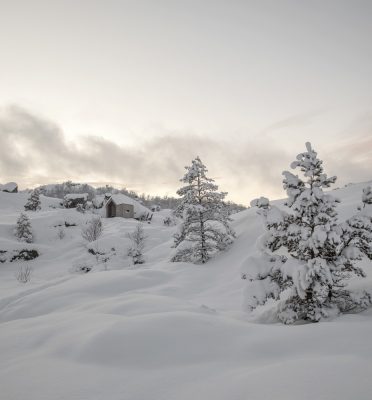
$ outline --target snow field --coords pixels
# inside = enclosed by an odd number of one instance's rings
[[[356,315],[345,315],[323,323],[288,326],[264,323],[264,315],[248,315],[243,308],[245,282],[240,278],[242,262],[257,251],[255,242],[262,231],[262,223],[253,208],[234,215],[233,227],[238,237],[231,248],[203,265],[169,262],[174,227],[164,227],[162,221],[169,211],[155,213],[152,224],[143,224],[148,239],[145,250],[146,264],[134,267],[126,256],[127,234],[135,228],[137,221],[118,219],[104,219],[104,233],[98,244],[99,250],[112,254],[105,266],[88,253],[86,244],[80,234],[80,226],[91,216],[71,210],[49,208],[56,200],[42,197],[42,211],[29,213],[36,239],[32,246],[40,250],[40,257],[27,263],[33,267],[31,282],[22,285],[13,276],[21,262],[0,264],[0,376],[1,398],[15,400],[87,399],[91,400],[194,399],[284,399],[348,399],[368,400],[372,392],[372,309]],[[22,193],[16,194],[0,193],[0,248],[20,245],[12,235],[13,226],[28,196]],[[351,215],[360,203],[361,190],[366,185],[353,185],[335,192],[344,202],[338,207],[342,218]],[[368,278],[352,283],[372,290],[372,269],[369,263],[364,263]],[[74,273],[74,266],[80,263],[91,263],[94,269],[87,274]],[[57,236],[56,224],[66,222],[78,224],[64,229],[66,235],[61,241]]]

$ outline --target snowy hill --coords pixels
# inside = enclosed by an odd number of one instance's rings
[[[88,247],[81,236],[81,227],[92,215],[58,208],[58,200],[42,196],[42,211],[29,214],[36,238],[32,245],[40,251],[40,257],[26,263],[33,268],[31,281],[24,285],[15,279],[15,273],[24,262],[0,263],[0,384],[2,398],[15,400],[66,399],[93,400],[192,399],[284,399],[349,399],[368,400],[372,391],[372,309],[356,315],[345,315],[327,322],[289,326],[259,323],[260,319],[245,312],[243,308],[245,283],[241,278],[241,263],[256,251],[255,242],[264,229],[255,209],[246,210],[233,216],[237,238],[233,246],[204,265],[169,262],[175,227],[165,227],[162,220],[170,214],[167,209],[155,214],[151,224],[143,224],[147,240],[145,251],[146,264],[134,268],[126,254],[128,243],[127,233],[132,232],[138,222],[119,218],[104,219],[103,237]],[[0,249],[19,246],[12,233],[15,222],[28,197],[25,193],[12,194],[0,192]],[[368,184],[357,184],[333,191],[342,201],[338,208],[341,220],[350,217],[361,203],[362,189]],[[372,292],[372,267],[370,263],[363,263],[368,278],[351,284],[360,285]],[[96,257],[87,251],[97,245],[110,259],[97,265]],[[78,274],[75,269],[83,264],[93,266],[89,274]],[[65,237],[59,239],[58,230],[64,228]]]

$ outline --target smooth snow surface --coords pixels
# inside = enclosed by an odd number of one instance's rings
[[[245,281],[240,278],[242,263],[256,251],[256,239],[262,232],[261,221],[254,208],[235,215],[233,224],[238,236],[233,246],[204,265],[170,263],[172,236],[177,228],[163,226],[163,219],[170,214],[167,210],[155,213],[151,224],[143,223],[147,239],[145,250],[146,264],[134,268],[126,254],[129,241],[126,234],[133,231],[138,222],[121,218],[103,219],[104,231],[98,242],[87,245],[81,237],[81,225],[91,218],[91,214],[81,214],[72,209],[58,209],[59,200],[41,196],[42,211],[28,212],[34,231],[35,243],[28,245],[40,252],[41,256],[32,262],[0,263],[0,398],[6,400],[220,400],[270,400],[345,399],[370,400],[372,391],[372,309],[356,315],[346,315],[321,323],[289,326],[262,322],[264,318],[248,314],[243,308]],[[15,222],[27,199],[27,194],[0,193],[0,250],[21,249],[12,232]],[[337,190],[335,194],[343,201],[339,207],[340,219],[350,216],[361,203],[362,190],[366,183]],[[30,282],[23,284],[14,279],[20,265],[32,265],[33,271]],[[372,290],[372,263],[363,263],[369,277],[353,284]],[[88,252],[88,247],[110,257],[105,263]],[[77,273],[79,265],[90,265],[93,270],[86,274]],[[64,229],[65,236],[60,240],[57,232]]]

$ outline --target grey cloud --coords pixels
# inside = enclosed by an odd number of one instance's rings
[[[173,194],[179,186],[179,178],[183,175],[184,168],[197,154],[203,159],[210,172],[222,189],[230,192],[230,199],[248,204],[252,197],[259,195],[274,197],[282,195],[281,171],[288,168],[290,162],[295,158],[296,154],[289,154],[285,144],[270,144],[262,139],[238,141],[226,135],[226,139],[218,140],[192,133],[166,132],[161,136],[140,144],[133,148],[125,147],[100,137],[85,136],[70,144],[59,127],[14,105],[0,111],[0,181],[17,181],[22,187],[70,179],[79,181],[116,183],[141,192],[163,194],[167,192]],[[372,166],[371,157],[366,161],[362,169],[359,163],[348,157],[350,142],[340,145],[337,153],[328,155],[326,167],[330,166],[339,175],[345,175],[347,180],[360,181],[360,172]],[[366,141],[360,148],[354,150],[360,160],[371,148],[369,138],[363,135]],[[305,149],[298,149],[299,153]]]
[[[341,133],[339,142],[338,140],[331,149],[324,154],[327,159],[327,162],[335,173],[339,178],[339,183],[342,184],[359,181],[360,182],[372,180],[372,113],[364,113],[357,118]]]
[[[286,118],[276,122],[268,126],[261,131],[261,134],[266,134],[282,129],[295,127],[302,126],[309,124],[317,117],[325,113],[327,111],[324,109],[320,110],[317,110],[305,113],[297,114],[292,115]]]

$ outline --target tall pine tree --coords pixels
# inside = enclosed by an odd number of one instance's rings
[[[336,177],[328,177],[323,171],[322,163],[309,143],[305,143],[307,151],[298,155],[291,167],[302,171],[302,178],[287,171],[283,172],[284,178],[283,183],[288,195],[287,205],[290,209],[287,213],[270,204],[268,200],[263,198],[253,201],[251,206],[258,206],[265,221],[266,233],[261,240],[262,246],[261,258],[248,260],[247,265],[251,265],[243,275],[249,282],[247,290],[249,307],[253,309],[271,299],[278,300],[276,307],[277,317],[285,323],[291,323],[299,319],[304,320],[317,321],[336,313],[360,309],[370,304],[371,298],[367,293],[353,294],[347,289],[347,280],[353,275],[364,277],[364,272],[354,264],[365,255],[372,260],[371,223],[367,216],[357,215],[342,224],[338,223],[336,206],[339,201],[330,194],[323,191],[336,181]]]
[[[214,184],[214,180],[206,176],[207,168],[202,162],[198,156],[192,162],[191,166],[185,167],[187,172],[181,180],[185,185],[177,191],[177,194],[182,197],[181,201],[175,212],[176,215],[184,218],[179,231],[175,236],[175,247],[178,249],[171,261],[189,261],[197,263],[205,263],[217,252],[224,249],[231,244],[235,235],[229,224],[230,220],[228,210],[223,200],[227,193],[218,191],[218,186]]]

